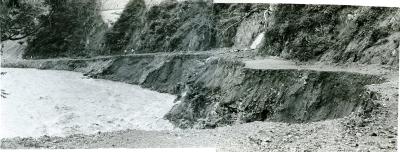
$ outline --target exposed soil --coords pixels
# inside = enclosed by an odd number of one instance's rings
[[[257,117],[257,112],[244,111],[248,119],[232,119],[238,112],[224,113],[233,117],[207,126],[206,120],[221,120],[220,118],[204,113],[206,110],[197,111],[192,108],[202,108],[213,107],[202,104],[187,109],[193,111],[200,119],[192,120],[182,126],[189,127],[194,126],[198,128],[218,128],[197,130],[192,129],[173,131],[151,131],[129,130],[101,133],[90,135],[72,135],[68,137],[54,137],[2,139],[2,148],[74,148],[125,147],[134,148],[157,147],[215,147],[222,151],[245,151],[278,150],[285,151],[292,150],[345,151],[368,150],[376,151],[383,150],[396,151],[397,124],[398,74],[396,69],[378,65],[329,65],[321,63],[298,63],[277,58],[254,58],[251,52],[232,52],[228,49],[215,54],[209,52],[186,54],[150,54],[109,57],[99,57],[94,59],[76,60],[65,59],[51,60],[36,60],[5,64],[1,66],[16,67],[31,67],[44,69],[72,70],[86,73],[91,77],[107,79],[141,85],[162,92],[176,94],[181,97],[179,105],[186,103],[196,103],[193,97],[186,96],[204,90],[205,101],[216,102],[223,102],[227,100],[209,100],[216,97],[228,99],[234,98],[210,88],[222,84],[233,87],[242,82],[227,78],[238,74],[243,82],[240,86],[249,85],[256,88],[260,87],[259,91],[269,90],[269,88],[261,89],[262,84],[273,89],[268,83],[279,85],[283,78],[295,84],[289,86],[300,85],[305,88],[309,85],[314,86],[322,83],[329,91],[331,86],[337,86],[338,90],[330,93],[340,93],[342,89],[347,90],[343,93],[353,93],[341,99],[340,96],[319,95],[323,98],[328,98],[325,102],[338,101],[328,107],[341,109],[329,112],[323,110],[325,106],[320,107],[319,111],[328,112],[321,115],[316,111],[308,115],[297,113],[301,121],[292,121],[297,119],[290,119],[284,109],[290,105],[283,106],[283,110],[267,117]],[[288,96],[289,101],[302,101],[297,97],[307,95],[307,88],[302,91],[295,91],[295,98]],[[261,79],[268,75],[272,76],[278,74],[280,79]],[[196,86],[195,91],[185,93],[192,83]],[[355,94],[361,93],[368,96],[360,97]],[[305,82],[300,76],[308,76]],[[171,120],[179,126],[183,123]],[[313,99],[313,95],[305,99]],[[241,103],[249,103],[247,99]],[[262,104],[255,104],[256,108]],[[322,93],[327,92],[320,88]],[[340,118],[332,120],[323,119]],[[239,74],[244,71],[244,75]],[[281,92],[286,93],[291,90]],[[233,126],[224,126],[228,124]]]

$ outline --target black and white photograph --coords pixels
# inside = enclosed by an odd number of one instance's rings
[[[316,0],[312,3],[293,0],[129,0],[0,0],[0,51],[1,55],[0,82],[0,150],[89,150],[159,152],[175,151],[180,152],[332,152],[340,151],[353,152],[396,152],[398,145],[400,21],[400,3],[369,0],[363,1],[349,0],[334,4]]]

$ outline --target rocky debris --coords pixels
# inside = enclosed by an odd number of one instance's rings
[[[353,140],[352,143],[357,143],[360,149],[377,150],[381,151],[384,150],[391,151],[396,149],[396,140],[392,139],[397,137],[397,113],[398,101],[397,97],[398,95],[396,84],[397,86],[398,79],[393,77],[399,77],[390,75],[386,77],[391,81],[379,84],[371,85],[367,88],[378,95],[373,101],[377,106],[371,110],[368,114],[360,113],[351,115],[345,118],[342,122],[345,132],[343,134]],[[395,97],[397,98],[389,98],[391,97]]]
[[[189,129],[187,130],[161,131],[157,132],[150,131],[130,130],[111,132],[101,132],[91,135],[72,135],[64,138],[43,136],[43,137],[34,139],[30,138],[24,138],[2,139],[1,148],[117,148],[121,147],[126,148],[167,147],[215,147],[220,151],[288,151],[292,150],[303,151],[357,151],[358,149],[367,150],[380,150],[383,148],[390,151],[396,148],[387,143],[376,141],[370,141],[364,137],[355,140],[354,136],[345,133],[347,130],[340,125],[344,119],[332,120],[302,124],[293,124],[270,122],[257,122],[217,128],[218,129],[194,130]],[[385,138],[377,137],[379,140]]]
[[[273,138],[272,138],[274,134],[273,135],[273,131],[268,131],[271,133],[267,133],[267,131],[261,130],[257,132],[257,134],[249,136],[248,137],[250,141],[251,142],[252,142],[258,145],[269,144],[267,143],[273,142]]]

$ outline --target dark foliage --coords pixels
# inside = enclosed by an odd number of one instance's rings
[[[128,5],[121,15],[121,16],[118,20],[114,25],[112,29],[107,32],[105,36],[106,52],[104,53],[109,54],[114,54],[121,53],[123,48],[127,45],[128,45],[130,39],[131,39],[133,32],[137,31],[138,30],[143,26],[142,15],[144,14],[145,8],[145,4],[143,0],[133,0],[128,3]]]
[[[45,4],[49,6],[50,10],[49,14],[40,18],[41,28],[34,38],[29,41],[27,51],[25,57],[41,58],[64,57],[80,57],[88,56],[89,52],[85,51],[89,42],[90,33],[97,25],[100,17],[98,11],[98,6],[95,0],[46,0]]]
[[[160,52],[183,51],[192,50],[190,51],[203,50],[209,47],[213,41],[213,26],[210,14],[210,10],[206,3],[202,2],[186,2],[180,3],[173,1],[168,1],[158,6],[154,6],[148,10],[146,10],[144,2],[141,0],[133,0],[128,5],[119,19],[111,30],[106,35],[106,45],[111,54],[118,54],[124,52],[123,50],[129,50],[133,49],[142,52]]]
[[[25,1],[15,0],[0,0],[0,27],[1,25],[0,32],[1,36],[0,41],[13,40],[19,40],[35,34],[39,28],[39,23],[37,19],[42,15],[43,9],[37,5],[32,4]]]
[[[142,53],[153,52],[191,51],[201,51],[213,48],[233,46],[237,28],[244,19],[254,12],[259,5],[241,4],[213,4],[202,1],[187,1],[180,3],[173,1],[167,1],[158,6],[154,6],[146,10],[143,0],[133,0],[128,5],[119,19],[111,30],[106,35],[106,45],[109,54],[119,54],[132,49]]]
[[[280,55],[292,59],[297,59],[301,61],[318,60],[321,56],[330,51],[334,51],[334,62],[346,61],[352,57],[354,62],[358,61],[361,52],[375,43],[380,39],[387,37],[391,33],[396,32],[386,27],[379,27],[377,21],[389,13],[393,12],[394,9],[386,8],[364,8],[364,12],[354,13],[361,7],[337,6],[289,5],[279,5],[274,15],[274,26],[267,29],[267,37],[265,43],[265,48],[260,51],[264,54],[273,55]],[[361,50],[345,51],[351,41],[364,39],[368,39],[368,43],[359,43]]]

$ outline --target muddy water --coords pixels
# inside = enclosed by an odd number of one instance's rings
[[[65,136],[78,133],[88,134],[92,133],[128,129],[151,130],[168,130],[173,129],[173,125],[163,118],[164,114],[168,112],[173,106],[173,101],[176,97],[169,94],[164,94],[142,88],[139,86],[105,80],[93,79],[84,78],[81,73],[65,71],[42,70],[32,69],[18,69],[2,68],[1,71],[7,73],[1,76],[1,89],[7,93],[5,98],[1,98],[0,107],[0,138],[21,136],[24,137],[33,136],[35,137],[45,135]]]

